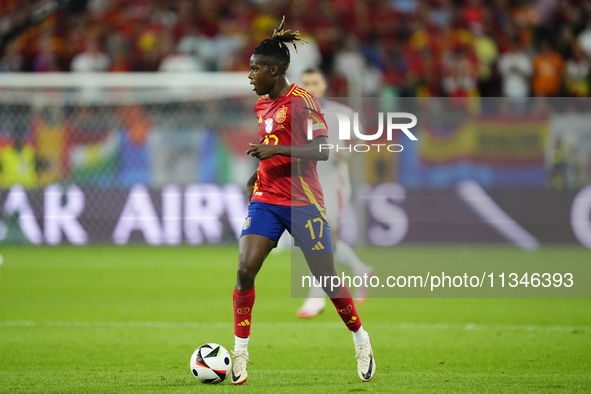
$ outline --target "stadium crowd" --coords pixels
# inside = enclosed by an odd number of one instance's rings
[[[395,89],[398,94],[414,96],[588,96],[591,52],[591,2],[580,0],[496,0],[492,1],[474,0],[298,0],[288,1],[266,0],[235,1],[227,0],[181,0],[173,2],[150,0],[89,0],[84,13],[58,12],[24,33],[5,48],[0,58],[0,70],[4,72],[36,72],[59,71],[90,72],[165,71],[246,71],[253,48],[277,26],[282,14],[287,16],[287,28],[302,31],[309,42],[293,58],[290,73],[293,78],[308,66],[319,65],[331,77],[332,95],[346,95],[347,84],[358,84],[365,95],[376,95],[385,87]],[[0,5],[0,26],[13,23],[43,1],[1,0]]]

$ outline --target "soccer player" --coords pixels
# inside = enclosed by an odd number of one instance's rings
[[[259,159],[259,167],[247,182],[250,204],[239,243],[239,259],[236,285],[233,295],[235,342],[233,355],[234,361],[231,378],[233,384],[243,384],[247,378],[247,367],[250,361],[247,347],[252,324],[252,312],[255,299],[255,279],[264,261],[286,229],[290,232],[303,252],[310,269],[315,276],[336,275],[333,258],[333,249],[330,229],[324,215],[322,190],[318,181],[316,166],[317,160],[327,160],[328,152],[319,150],[320,144],[327,143],[327,131],[320,121],[312,127],[312,140],[307,139],[307,120],[309,116],[321,120],[320,105],[314,97],[294,84],[290,84],[285,74],[290,62],[290,52],[287,44],[305,44],[298,33],[283,29],[285,18],[274,32],[272,38],[263,40],[251,56],[249,78],[255,92],[262,97],[255,105],[255,112],[258,123],[259,144],[251,144],[246,153]],[[356,354],[358,374],[362,381],[370,381],[375,374],[375,364],[370,338],[363,328],[350,292],[345,286],[332,290],[330,286],[324,288],[348,329],[352,331]]]
[[[342,210],[349,202],[351,198],[351,187],[347,151],[332,153],[328,160],[319,164],[317,170],[320,183],[322,187],[328,222],[330,226],[334,248],[334,257],[335,261],[350,269],[353,275],[368,278],[374,275],[373,268],[364,264],[349,245],[339,239],[338,233],[339,225],[339,217]],[[326,80],[322,71],[318,68],[309,68],[303,72],[300,83],[302,88],[318,99],[324,97],[327,87]],[[297,316],[304,318],[312,318],[319,314],[325,307],[326,303],[324,291],[319,287],[312,286],[309,291],[308,297],[301,308],[297,311]],[[325,110],[350,114],[349,118],[353,119],[351,108],[331,100],[321,99],[322,106]],[[328,130],[328,142],[335,146],[339,145],[338,134],[338,124],[336,116],[331,116],[327,122]],[[357,305],[364,303],[369,289],[365,286],[355,289],[355,300]]]

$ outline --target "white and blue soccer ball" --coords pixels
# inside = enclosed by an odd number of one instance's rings
[[[197,348],[192,355],[190,363],[190,368],[193,375],[201,382],[207,384],[216,384],[221,382],[231,373],[232,367],[232,361],[229,352],[221,345],[214,343],[207,343]]]

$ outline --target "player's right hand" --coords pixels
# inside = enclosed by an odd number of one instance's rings
[[[276,150],[277,146],[264,144],[259,144],[249,143],[250,147],[245,154],[255,157],[260,160],[264,160],[272,157],[277,154]]]

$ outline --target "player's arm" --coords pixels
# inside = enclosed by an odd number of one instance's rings
[[[321,149],[321,145],[327,144],[327,137],[323,136],[318,136],[306,144],[298,146],[284,145],[275,145],[259,144],[249,143],[250,147],[246,153],[261,160],[267,159],[277,155],[309,160],[323,161],[328,160],[329,154],[327,149]]]
[[[250,202],[252,198],[254,192],[254,188],[256,181],[258,177],[257,172],[258,174],[258,167],[251,176],[247,182],[246,186],[247,192],[248,201]]]

